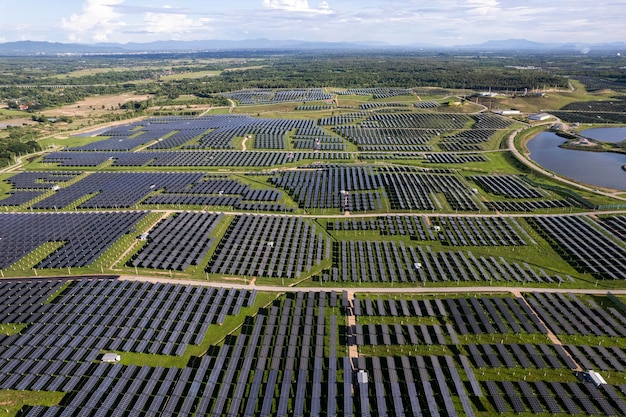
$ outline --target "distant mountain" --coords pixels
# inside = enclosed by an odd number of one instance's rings
[[[102,47],[93,45],[75,44],[36,41],[17,41],[15,42],[0,43],[0,55],[44,55],[49,54],[53,55],[62,54],[75,54],[98,53],[108,53],[125,52],[119,45],[115,46]]]
[[[124,44],[112,43],[84,44],[44,42],[36,41],[24,41],[0,43],[0,55],[6,56],[17,55],[105,54],[174,52],[255,50],[253,51],[274,50],[356,50],[361,51],[386,49],[391,50],[427,50],[443,52],[457,50],[477,52],[499,52],[503,51],[581,53],[596,52],[619,52],[626,53],[626,43],[592,44],[557,43],[540,43],[522,39],[492,40],[479,44],[448,47],[432,45],[392,45],[380,42],[371,41],[355,42],[315,42],[292,40],[249,39],[236,41],[230,40],[168,41],[159,41],[147,43],[128,43]]]
[[[626,50],[626,43],[620,42],[605,44],[560,43],[543,43],[535,42],[524,39],[510,39],[506,40],[491,40],[480,44],[466,45],[459,45],[452,48],[459,49],[488,52],[491,51],[509,51],[540,52],[550,52],[587,53],[591,51],[614,51],[618,52],[622,50]]]
[[[486,50],[534,50],[551,49],[559,46],[556,44],[550,44],[535,42],[523,39],[509,39],[507,40],[490,40],[477,45],[465,45],[459,47],[466,48],[478,48]]]
[[[105,44],[96,44],[96,46],[109,47],[120,47],[128,51],[140,52],[195,51],[238,50],[288,49],[361,49],[373,47],[380,47],[381,43],[371,44],[366,42],[362,43],[330,42],[314,42],[291,40],[250,39],[237,41],[229,40],[210,40],[188,41],[158,41],[147,43]]]
[[[274,50],[278,49],[293,50],[314,50],[318,49],[331,50],[361,50],[373,48],[379,49],[387,45],[376,41],[371,43],[365,42],[354,43],[342,42],[312,42],[292,40],[281,40],[253,39],[240,41],[222,40],[176,41],[158,41],[147,43],[128,43],[124,44],[112,43],[84,44],[60,43],[33,41],[23,41],[0,43],[0,55],[48,55],[71,54],[111,54],[115,53],[164,52],[215,51],[234,50]]]

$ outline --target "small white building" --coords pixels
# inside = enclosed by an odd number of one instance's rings
[[[520,110],[516,110],[510,109],[512,110],[497,110],[493,112],[504,116],[513,115],[520,115],[521,113],[521,111]]]
[[[114,353],[105,353],[102,358],[102,362],[111,363],[116,363],[120,362],[121,358],[122,357],[118,354]]]
[[[364,370],[359,370],[357,374],[357,380],[359,384],[367,384],[368,382],[368,375],[366,371]]]
[[[597,387],[601,385],[606,385],[607,383],[603,377],[598,373],[592,370],[588,370],[586,374],[586,376],[589,380],[591,382]]]
[[[534,121],[544,121],[550,119],[552,116],[550,114],[546,113],[539,113],[528,116],[528,119]]]

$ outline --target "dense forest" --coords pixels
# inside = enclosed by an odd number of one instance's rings
[[[35,141],[36,133],[35,131],[29,129],[15,128],[10,128],[8,137],[0,139],[0,167],[7,166],[14,162],[16,157],[34,152],[37,152],[41,150],[40,145]]]
[[[435,55],[415,52],[405,53],[294,53],[247,57],[241,52],[234,52],[229,55],[224,53],[187,55],[160,55],[109,57],[83,57],[61,58],[24,57],[0,60],[0,72],[3,81],[0,87],[0,99],[9,103],[28,102],[30,111],[38,111],[76,102],[90,95],[128,93],[153,94],[158,101],[174,100],[183,95],[191,95],[217,105],[227,104],[217,93],[250,88],[290,88],[335,87],[339,88],[400,87],[404,88],[433,87],[474,91],[518,91],[551,87],[567,88],[569,76],[604,86],[608,81],[615,90],[626,83],[626,73],[614,57],[604,57],[501,54],[497,56],[476,54],[457,56],[445,54]],[[181,74],[213,70],[219,74],[210,77],[166,79],[166,74]]]

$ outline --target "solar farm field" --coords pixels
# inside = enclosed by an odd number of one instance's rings
[[[431,295],[382,294],[310,290],[271,294],[246,289],[106,279],[79,278],[72,280],[25,280],[2,282],[2,321],[30,323],[17,334],[2,336],[0,389],[17,391],[57,393],[57,404],[22,406],[18,416],[105,415],[348,415],[488,416],[533,413],[539,415],[622,415],[626,410],[626,348],[626,316],[617,303],[606,297],[535,292],[513,294]],[[598,387],[582,377],[582,369],[597,369],[609,382]],[[103,352],[119,354],[120,362],[103,362]]]
[[[90,142],[45,154],[18,172],[3,179],[4,196],[0,198],[2,234],[7,236],[0,243],[7,254],[0,265],[3,276],[45,275],[100,273],[176,276],[182,278],[245,281],[258,278],[262,283],[317,282],[336,286],[386,283],[403,285],[492,283],[585,286],[599,279],[620,282],[625,270],[599,257],[592,266],[562,254],[563,249],[534,216],[538,214],[567,215],[588,211],[590,202],[558,187],[544,186],[541,179],[507,162],[507,150],[500,150],[501,140],[519,124],[498,115],[484,113],[468,114],[432,112],[433,104],[423,105],[404,90],[383,91],[355,90],[354,96],[370,95],[370,105],[329,117],[297,118],[274,118],[227,114],[192,117],[162,116],[96,130]],[[272,91],[234,92],[231,97],[247,104],[248,98],[266,94],[269,102],[281,103],[308,94],[316,98],[323,90]],[[595,233],[611,247],[611,257],[624,255],[624,246],[605,236],[602,223],[588,217],[588,234]],[[99,236],[112,223],[121,222],[101,245]],[[389,95],[403,99],[399,102],[375,101]],[[102,210],[111,218],[97,220]],[[390,105],[399,105],[393,113],[386,112]]]
[[[439,99],[421,100],[412,89],[390,88],[340,90],[318,89],[248,89],[225,94],[238,111],[198,116],[158,116],[99,128],[63,149],[51,149],[0,177],[0,416],[351,416],[520,416],[626,415],[626,212],[610,196],[595,196],[528,169],[516,160],[507,138],[529,126],[487,111],[456,110]],[[586,371],[595,369],[607,383],[597,383]]]

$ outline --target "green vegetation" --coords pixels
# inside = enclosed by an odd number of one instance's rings
[[[30,391],[2,390],[0,393],[0,416],[4,417],[15,416],[22,407],[26,405],[31,405],[54,406],[60,404],[65,394],[60,392]]]
[[[256,315],[260,309],[268,307],[272,302],[280,297],[280,294],[258,292],[253,307],[243,307],[238,316],[227,315],[223,325],[210,325],[203,340],[200,345],[189,345],[182,356],[172,356],[148,354],[129,352],[118,352],[122,358],[121,363],[126,365],[147,366],[154,367],[159,366],[167,368],[172,367],[182,368],[187,366],[192,357],[199,357],[205,355],[212,346],[220,346],[228,336],[236,336],[249,318]]]
[[[31,135],[22,135],[22,131],[12,129],[9,134],[9,138],[0,139],[0,168],[9,165],[15,161],[17,156],[18,157],[24,156],[30,153],[41,151],[41,147],[37,141],[30,139]]]
[[[8,335],[6,336],[12,335],[19,334],[22,330],[28,326],[28,324],[24,323],[0,323],[0,335]]]

